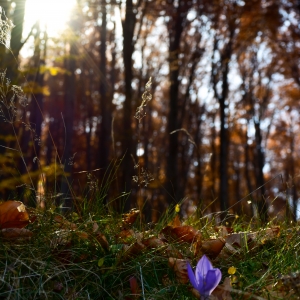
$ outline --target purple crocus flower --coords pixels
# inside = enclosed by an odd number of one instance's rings
[[[221,272],[218,268],[214,268],[208,258],[204,255],[202,257],[197,264],[195,272],[195,275],[189,263],[188,264],[187,266],[188,270],[188,275],[191,283],[195,289],[199,292],[201,296],[204,296],[204,299],[210,295],[220,282],[222,276]]]

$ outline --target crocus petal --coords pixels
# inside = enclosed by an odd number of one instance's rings
[[[207,257],[205,256],[207,255],[203,255],[202,257],[197,264],[195,273],[196,277],[196,282],[199,284],[201,281],[203,284],[203,278],[205,278],[208,271],[213,269],[213,267],[211,263]]]
[[[212,291],[217,287],[221,279],[222,275],[220,270],[216,268],[212,270],[209,270],[206,276],[205,281],[205,286],[203,287],[202,294],[206,296],[207,295],[211,295]],[[200,292],[201,294],[201,291]]]
[[[194,273],[189,263],[187,263],[188,276],[190,280],[190,281],[194,288],[198,290],[198,285],[196,281]]]

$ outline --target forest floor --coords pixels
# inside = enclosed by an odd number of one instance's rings
[[[0,299],[7,299],[200,299],[199,293],[192,287],[187,272],[187,261],[193,268],[204,254],[210,259],[214,267],[222,271],[222,279],[219,285],[208,299],[300,299],[300,261],[298,257],[300,226],[289,222],[276,223],[270,222],[262,228],[256,221],[244,222],[240,215],[230,224],[215,226],[214,220],[195,215],[182,222],[179,217],[179,206],[171,207],[159,223],[148,225],[141,222],[139,209],[122,215],[108,211],[105,206],[90,202],[80,214],[73,213],[65,217],[50,208],[42,210],[26,208],[20,201],[5,201],[0,206],[1,239],[0,248]]]

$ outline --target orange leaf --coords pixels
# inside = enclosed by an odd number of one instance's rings
[[[1,229],[8,228],[22,228],[29,224],[29,216],[23,203],[19,201],[8,200],[10,201],[3,202],[0,206],[0,227]]]
[[[167,240],[171,238],[172,239],[176,241],[189,243],[200,242],[201,242],[201,233],[197,230],[191,226],[183,226],[175,227],[167,226],[160,232],[165,236]]]
[[[137,218],[140,213],[141,212],[137,209],[131,209],[129,212],[129,213],[123,215],[123,220],[122,218],[123,226],[130,226],[135,222]]]
[[[168,225],[174,227],[178,227],[182,225],[181,221],[180,220],[179,214],[176,214],[174,218]]]
[[[223,248],[225,244],[225,240],[222,238],[217,238],[219,239],[214,239],[206,240],[202,242],[202,252],[211,258],[213,258],[217,257]]]

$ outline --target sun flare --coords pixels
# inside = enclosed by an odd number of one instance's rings
[[[73,6],[74,7],[76,0],[27,0],[26,3],[25,19],[25,23],[26,27],[31,27],[35,22],[40,21],[41,26],[47,28],[48,36],[55,36],[66,27],[66,23],[68,22]]]

